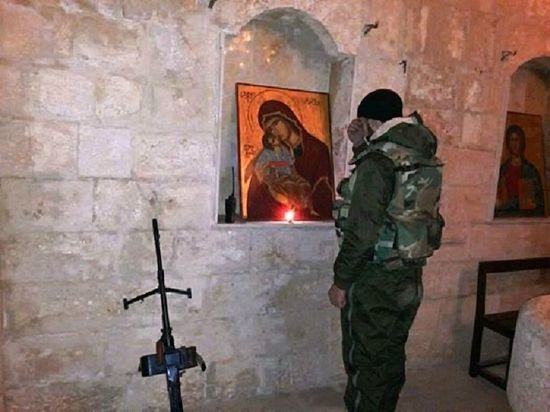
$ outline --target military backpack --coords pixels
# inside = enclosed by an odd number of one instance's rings
[[[374,249],[373,261],[384,265],[389,268],[396,268],[406,265],[424,265],[427,259],[441,244],[442,231],[445,223],[439,211],[443,163],[436,157],[427,158],[413,149],[386,140],[372,144],[361,158],[372,152],[379,152],[392,161],[394,165],[395,178],[394,191]],[[343,198],[336,201],[333,213],[340,244],[342,243],[356,177],[355,170],[350,177],[343,180],[338,187],[338,192]]]

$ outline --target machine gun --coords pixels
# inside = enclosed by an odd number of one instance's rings
[[[166,287],[164,280],[164,270],[162,264],[159,233],[157,219],[153,219],[152,223],[158,270],[158,287],[150,291],[130,299],[123,298],[123,306],[126,311],[131,304],[158,293],[161,297],[162,319],[161,337],[156,344],[156,353],[142,356],[140,360],[139,369],[143,377],[153,376],[159,374],[165,374],[166,378],[171,412],[183,412],[180,383],[180,377],[187,369],[200,366],[203,372],[207,369],[203,359],[196,351],[196,346],[176,348],[169,319],[167,299],[166,293],[174,293],[187,295],[190,300],[192,296],[191,288],[182,290]]]

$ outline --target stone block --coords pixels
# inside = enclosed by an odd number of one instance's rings
[[[183,89],[164,86],[155,86],[153,90],[153,121],[160,129],[176,130],[205,131],[211,129],[210,125],[212,125],[208,101],[208,97],[203,95],[202,89],[199,94],[193,93],[190,88]]]
[[[76,231],[90,228],[92,220],[92,193],[93,181],[36,181],[4,179],[0,191],[0,216],[4,233],[23,232],[35,230],[62,231]]]
[[[472,228],[470,252],[473,258],[481,260],[521,258],[545,256],[550,246],[550,239],[546,233],[548,229],[546,224],[528,225],[507,224],[503,222],[493,224],[477,225]]]
[[[137,374],[140,356],[155,352],[155,343],[158,339],[161,326],[159,317],[159,325],[137,328],[124,327],[120,329],[120,333],[113,336],[107,343],[105,358],[105,370],[110,375],[120,375]],[[139,310],[139,304],[137,308],[131,307],[130,311]],[[176,340],[176,344],[181,346],[183,343]],[[147,380],[155,380],[155,378],[147,378]],[[124,312],[123,316],[127,315]],[[144,380],[146,379],[139,377]]]
[[[21,72],[12,66],[6,66],[0,65],[0,95],[4,97],[0,101],[0,116],[16,116],[24,113],[25,105],[25,88],[21,73]]]
[[[430,259],[431,262],[438,262],[461,261],[468,259],[469,250],[470,224],[468,223],[455,223],[451,221],[444,227],[443,234],[442,245],[440,249],[436,251]]]
[[[156,13],[159,18],[172,21],[178,19],[185,18],[185,16],[200,9],[203,5],[199,1],[195,0],[164,0],[157,4]]]
[[[181,267],[191,272],[199,271],[203,273],[213,273],[211,274],[242,272],[247,270],[250,263],[250,231],[232,230],[216,230],[214,231],[194,231],[178,232],[175,236],[175,253],[173,263],[174,267]]]
[[[292,383],[290,369],[290,359],[286,356],[263,356],[256,359],[256,360],[260,381],[258,389],[259,394],[264,395],[279,393],[287,393],[292,392]]]
[[[429,364],[435,364],[442,361],[437,353],[432,351],[431,343],[436,333],[437,323],[432,324],[434,329],[426,329],[422,327],[417,327],[421,323],[417,321],[422,314],[422,306],[429,306],[424,301],[420,307],[412,327],[406,344],[407,364],[408,367]]]
[[[498,86],[500,83],[499,79],[495,78],[494,73],[490,72],[482,72],[478,71],[463,77],[462,86],[462,90],[464,109],[473,113],[488,113],[493,114],[499,109],[500,103],[500,95]]]
[[[208,108],[213,104],[217,92],[214,87],[214,83],[209,80],[215,77],[219,68],[218,58],[212,58],[218,55],[219,39],[214,30],[209,30],[210,24],[207,16],[203,13],[194,13],[184,10],[184,6],[179,2],[177,11],[174,15],[181,15],[181,21],[174,25],[173,17],[169,20],[151,24],[151,40],[152,56],[156,65],[151,69],[159,77],[175,82],[189,93],[193,93],[193,100],[200,102]],[[160,16],[165,13],[164,9],[170,7],[168,1],[164,1],[157,9]],[[186,30],[192,26],[193,30]]]
[[[3,345],[4,353],[9,362],[5,371],[7,384],[20,385],[26,383],[35,383],[53,381],[75,381],[92,380],[97,376],[102,373],[105,348],[105,337],[98,333],[88,332],[85,338],[80,334],[43,335],[38,339],[34,336],[7,340]]]
[[[453,222],[449,222],[444,228],[443,233],[443,243],[452,244],[463,244],[467,243],[468,238],[469,234],[469,225],[460,224],[454,224]]]
[[[485,222],[491,220],[494,200],[487,197],[487,190],[482,187],[466,187],[444,186],[442,193],[442,202],[441,212],[445,219],[447,224],[474,223]]]
[[[425,52],[428,33],[428,24],[430,20],[431,9],[429,5],[418,2],[416,4],[411,2],[412,3],[407,7],[405,21],[407,34],[404,40],[405,49],[408,55],[412,56],[421,54]]]
[[[500,23],[498,17],[484,14],[473,14],[469,23],[469,28],[466,46],[466,52],[464,56],[463,64],[467,65],[477,70],[492,71],[498,61],[497,50],[497,25]],[[482,38],[483,46],[482,48],[479,43]]]
[[[204,180],[214,179],[215,171],[214,146],[211,136],[204,134],[200,134],[192,136],[187,136],[168,134],[142,134],[135,136],[132,143],[133,157],[133,173],[140,178],[146,178],[167,176],[182,177]]]
[[[326,352],[327,348],[326,344],[331,336],[331,331],[326,327],[335,308],[328,304],[322,309],[318,310],[314,309],[297,311],[287,314],[283,317],[284,321],[284,327],[283,331],[287,345],[294,353],[298,352],[302,354],[315,346],[322,352]],[[313,323],[309,321],[314,318],[320,321]],[[328,289],[323,290],[325,296]],[[308,324],[307,328],[302,327],[306,324]]]
[[[162,75],[179,72],[180,75],[193,67],[197,62],[197,56],[198,50],[194,50],[187,40],[180,26],[176,24],[152,24],[152,38],[154,50],[154,58],[160,64],[154,68],[159,70]]]
[[[494,151],[487,151],[462,149],[446,146],[442,146],[439,150],[439,156],[445,164],[444,171],[444,181],[446,185],[470,186],[489,187],[496,177],[497,171],[497,163],[496,156]]]
[[[73,124],[57,122],[36,122],[29,125],[28,132],[31,140],[32,152],[33,172],[34,176],[76,178],[77,170],[77,144],[78,140],[77,133],[77,126]]]
[[[128,80],[122,77],[111,77],[98,82],[96,89],[96,96],[97,100],[96,109],[96,113],[101,120],[118,119],[140,111],[142,98],[142,88],[138,83]]]
[[[452,146],[459,146],[461,141],[462,131],[462,113],[460,113],[455,110],[447,110],[427,109],[423,108],[419,112],[423,119],[425,125],[437,136],[439,145]],[[411,112],[417,108],[415,107],[411,107]]]
[[[207,398],[214,399],[249,398],[255,395],[259,382],[259,378],[252,359],[248,357],[241,359],[233,359],[222,364],[212,363],[212,368],[207,373],[207,381],[206,394]]]
[[[151,189],[151,184],[143,182],[112,180],[103,179],[98,181],[94,194],[94,209],[95,223],[100,229],[109,230],[126,231],[132,229],[149,229],[151,226],[151,220],[155,215],[155,203],[156,195]]]
[[[77,19],[57,9],[56,12],[51,18],[53,21],[53,31],[54,53],[55,56],[61,59],[70,58],[73,44],[72,41],[75,34],[75,30]]]
[[[403,22],[405,19],[405,3],[401,0],[376,0],[371,2],[370,7],[363,11],[364,14],[355,12],[350,13],[351,9],[337,7],[347,15],[337,23],[339,24],[351,18],[353,21],[358,20],[355,25],[356,31],[352,31],[355,38],[362,29],[365,23],[370,23],[379,22],[378,28],[371,30],[366,37],[366,43],[368,51],[378,54],[384,55],[387,59],[395,64],[402,58],[403,52],[403,39],[405,28]],[[341,29],[337,32],[349,32]],[[365,18],[370,19],[365,22]]]
[[[436,251],[431,259],[432,261],[437,262],[461,261],[469,258],[469,246],[468,241],[458,243],[460,242],[451,242],[443,243],[440,249]]]
[[[21,122],[12,122],[8,123],[0,123],[0,140],[2,147],[0,154],[0,176],[27,177],[32,174],[31,141],[28,135],[26,128],[26,124]]]
[[[483,114],[465,113],[464,119],[462,141],[463,146],[474,149],[482,149],[490,151],[498,151],[499,147],[502,143],[499,132],[501,127],[498,116],[494,114],[485,115]]]
[[[111,18],[117,18],[121,16],[122,10],[121,12],[122,5],[119,0],[95,0],[95,4],[98,13],[104,16]]]
[[[550,14],[550,5],[546,1],[542,0],[532,0],[527,4],[526,11],[528,17],[548,17]]]
[[[210,276],[208,280],[199,272],[199,279],[195,280],[189,274],[182,276],[180,282],[184,284],[195,284],[204,290],[196,289],[200,293],[197,297],[203,301],[197,303],[194,297],[192,302],[182,303],[186,306],[193,305],[193,309],[198,310],[198,315],[210,318],[220,318],[227,315],[226,311],[229,306],[235,308],[231,315],[238,317],[254,315],[261,316],[279,316],[284,319],[287,330],[293,330],[292,336],[299,340],[302,332],[292,329],[291,320],[304,311],[304,307],[313,312],[330,308],[326,293],[331,282],[331,278],[315,272],[311,273],[304,271],[294,271],[293,273],[281,274],[275,272],[255,273],[225,273],[221,275]],[[242,296],[247,296],[246,300],[242,300]]]
[[[495,10],[495,4],[496,0],[475,0],[473,3],[476,8],[483,12],[491,12]],[[501,3],[499,0],[499,7]]]
[[[289,314],[294,313],[298,314],[303,312],[306,307],[307,311],[316,312],[322,310],[326,310],[331,308],[327,296],[327,292],[332,282],[332,271],[330,266],[325,269],[306,271],[296,270],[281,274],[276,274],[264,273],[270,279],[266,280],[272,285],[263,309],[266,314],[285,314],[285,320],[289,319]]]
[[[197,229],[209,227],[214,220],[212,188],[210,183],[187,181],[160,182],[153,184],[151,190],[156,194],[155,201],[155,208],[160,226],[166,229]]]
[[[411,329],[411,333],[418,334],[424,334],[424,337],[427,342],[431,341],[437,329],[439,316],[440,307],[443,300],[439,299],[430,299],[429,297],[425,296],[419,308]]]
[[[107,181],[98,184],[96,192],[96,203],[94,209],[97,214],[96,218],[97,225],[103,229],[114,223],[122,232],[131,229],[145,229],[149,231],[151,227],[151,218],[158,217],[160,229],[182,229],[208,227],[213,220],[211,189],[209,184],[185,181],[146,183],[142,182],[130,183]],[[124,217],[125,222],[115,222],[118,217]],[[117,193],[118,188],[122,191]]]
[[[108,325],[111,330],[117,330],[121,331],[120,337],[124,337],[127,341],[131,335],[138,330],[155,330],[155,333],[151,334],[151,341],[157,342],[160,332],[162,315],[159,296],[154,295],[143,301],[130,306],[128,310],[124,310],[123,305],[123,298],[130,299],[155,289],[158,285],[156,271],[144,276],[134,276],[131,278],[116,278],[113,282],[116,286],[118,296],[111,302],[112,306],[112,315],[109,319]],[[171,323],[176,311],[173,307],[174,297],[170,294],[168,298],[171,318]],[[194,320],[189,317],[186,312],[181,314],[178,311],[178,316],[185,316],[187,320]],[[167,281],[167,285],[171,285],[171,282]],[[115,339],[111,334],[111,340]]]
[[[271,294],[269,288],[273,286],[273,281],[248,273],[234,273],[229,272],[218,275],[207,277],[199,273],[199,277],[203,279],[203,290],[199,291],[201,300],[199,309],[201,317],[210,318],[222,318],[227,316],[227,308],[232,307],[236,309],[230,315],[239,318],[242,316],[256,316],[265,313],[264,308],[269,295]],[[189,276],[184,276],[182,282],[186,283]],[[188,302],[187,304],[195,304],[198,302]],[[248,297],[243,300],[243,296]]]
[[[438,323],[440,329],[463,330],[470,329],[473,325],[473,320],[475,316],[475,310],[476,296],[472,295],[467,297],[457,297],[442,300],[440,307]]]
[[[501,292],[499,302],[498,311],[506,311],[517,310],[526,302],[533,297],[538,296],[546,295],[550,294],[550,282],[540,282],[540,281],[532,285],[526,285],[528,286],[521,285],[521,282],[513,282],[513,284],[519,284],[516,290]]]
[[[459,296],[469,296],[475,294],[477,277],[477,264],[471,264],[463,262],[444,262],[430,261],[424,270],[423,274],[424,296],[425,299],[438,299],[447,297],[449,298]]]
[[[116,324],[114,319],[122,309],[122,298],[128,286],[121,283],[109,282],[78,282],[64,281],[58,282],[18,283],[11,286],[5,302],[5,331],[11,336],[30,336],[67,333],[86,333],[92,330],[112,329]]]
[[[97,16],[81,18],[75,28],[75,33],[73,41],[73,52],[75,57],[84,65],[130,76],[141,74],[145,65],[140,64],[140,38],[143,34],[137,25],[128,21],[101,18]]]
[[[313,387],[322,387],[327,385],[326,375],[327,373],[327,366],[324,362],[320,362],[317,360],[327,358],[327,349],[316,344],[314,346],[299,352],[293,353],[290,358],[291,380],[293,387],[297,390],[302,390]]]
[[[100,281],[112,276],[114,271],[113,267],[120,250],[119,240],[117,236],[112,234],[86,233],[45,233],[35,232],[25,234],[21,233],[3,238],[1,242],[3,261],[3,280],[9,284],[24,282],[94,281]]]
[[[500,302],[501,301],[500,294],[488,294],[486,297],[486,313],[493,313],[502,311],[502,306]],[[497,335],[496,331],[494,334]]]
[[[215,364],[225,364],[230,362],[237,357],[253,356],[253,352],[249,350],[250,346],[255,344],[254,342],[247,340],[253,330],[247,326],[253,321],[252,317],[246,320],[242,320],[246,326],[241,327],[236,324],[236,318],[229,316],[219,319],[203,319],[190,321],[186,316],[178,315],[171,315],[171,322],[174,332],[174,337],[178,344],[187,346],[195,345],[199,352],[210,365]],[[212,370],[206,375],[207,382],[216,377],[216,371]],[[174,302],[181,302],[186,297],[182,297],[171,300]],[[266,335],[262,337],[261,342],[265,342],[268,335],[266,331]],[[213,340],[213,336],[218,337]]]
[[[362,31],[365,23],[365,16],[369,14],[368,5],[360,1],[353,1],[349,3],[350,7],[339,7],[338,4],[330,1],[309,1],[304,6],[302,0],[295,5],[291,4],[290,7],[295,8],[295,7],[302,8],[323,26],[323,29],[317,31],[318,37],[326,44],[336,43],[339,52],[349,54],[357,54],[359,49],[361,39],[360,34]],[[393,35],[395,28],[386,27],[384,30],[387,37],[383,40],[380,36],[380,47],[385,50],[389,50],[394,39]],[[388,2],[390,6],[394,6],[397,2]],[[324,39],[322,38],[330,34],[331,39]],[[341,22],[347,22],[344,29]],[[329,33],[324,33],[324,28]]]
[[[122,5],[122,13],[125,18],[135,20],[149,20],[152,16],[156,8],[156,2],[151,1],[135,0],[123,0]]]
[[[544,276],[540,276],[545,272],[544,268],[543,270],[524,271],[520,271],[496,274],[488,277],[487,286],[487,295],[498,295],[501,303],[512,298],[518,294],[525,293],[529,293],[529,289],[539,289],[540,287],[545,285]]]
[[[38,404],[43,411],[76,411],[93,410],[112,411],[115,406],[122,396],[125,389],[124,384],[119,382],[105,382],[105,378],[100,381],[97,380],[65,382],[32,383],[20,382],[11,386],[6,390],[5,403],[6,410],[28,412],[35,412]]]
[[[137,371],[137,364],[135,361],[132,368],[128,370],[133,372],[122,375],[113,375],[113,380],[124,381],[124,392],[122,397],[118,401],[118,409],[128,411],[138,411],[146,408],[152,411],[160,411],[167,408],[168,401],[165,380],[153,378],[143,378]],[[193,371],[182,378],[182,394],[184,397],[184,406],[187,411],[189,404],[187,383],[191,376],[197,376]],[[202,395],[205,392],[203,388]],[[142,351],[141,355],[145,354]]]
[[[52,28],[44,17],[32,9],[21,4],[15,4],[3,1],[0,5],[0,26],[2,26],[2,41],[0,44],[0,56],[5,59],[10,60],[35,59],[50,56],[53,52],[53,33]]]
[[[285,270],[289,268],[296,269],[300,268],[325,267],[330,271],[337,253],[337,243],[333,227],[319,228],[313,228],[309,230],[294,230],[290,226],[282,229],[270,228],[270,235],[266,236],[265,231],[253,231],[250,250],[252,270],[264,271],[271,269]]]
[[[34,112],[41,115],[50,115],[70,119],[79,120],[87,118],[94,114],[94,84],[82,75],[73,73],[67,70],[47,69],[41,69],[30,74],[29,80],[30,84],[30,109]]]
[[[131,137],[129,129],[100,128],[81,126],[79,132],[79,172],[80,176],[91,177],[110,177],[127,178],[131,176],[131,165],[132,161],[131,148]]]
[[[352,107],[357,107],[361,100],[367,93],[380,88],[388,88],[394,90],[401,96],[405,95],[407,76],[403,73],[403,68],[397,61],[381,58],[373,58],[370,49],[366,48],[364,50],[365,55],[359,56],[355,75],[354,92],[354,101],[356,102]]]
[[[431,65],[422,63],[418,60],[410,60],[408,65],[409,69],[409,86],[406,95],[406,100],[410,106],[418,109],[431,108],[439,110],[452,109],[456,109],[457,96],[459,91],[456,70],[453,68]]]
[[[178,314],[178,317],[187,321],[197,321],[209,319],[208,314],[213,312],[209,311],[213,304],[212,300],[209,307],[205,306],[209,296],[212,281],[210,276],[201,271],[197,272],[192,272],[184,267],[170,267],[164,266],[166,281],[172,287],[183,290],[190,288],[192,289],[192,300],[182,295],[173,295],[169,298],[171,310]],[[143,277],[149,279],[155,278],[156,269]],[[223,318],[227,316],[227,312],[222,310],[221,314],[216,312],[219,317]],[[157,303],[156,311],[160,310]],[[182,329],[188,329],[183,324]],[[163,257],[167,255],[163,254]],[[251,302],[251,305],[255,304]]]
[[[146,282],[149,276],[152,283],[156,280],[157,265],[153,235],[151,227],[151,223],[149,220],[149,229],[146,231],[132,232],[122,235],[120,242],[120,251],[117,255],[115,270],[117,274],[126,281],[130,278]],[[168,275],[172,270],[171,263],[174,258],[174,251],[175,233],[165,230],[163,221],[159,221],[159,227],[160,243],[163,261],[163,265]]]
[[[469,348],[471,344],[471,326],[467,329],[454,329],[444,324],[440,324],[430,346],[430,357],[423,359],[424,363],[439,365],[446,363],[457,363],[466,364],[469,359]]]
[[[471,13],[466,12],[450,7],[431,7],[428,20],[428,28],[426,40],[425,57],[431,61],[436,62],[447,61],[445,62],[461,61],[464,55],[467,42],[467,35],[468,25],[471,18]]]

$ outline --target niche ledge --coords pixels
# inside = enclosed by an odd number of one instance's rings
[[[334,222],[327,221],[319,222],[314,221],[289,223],[281,221],[282,222],[262,222],[256,221],[254,222],[216,223],[213,227],[220,230],[226,230],[235,229],[240,230],[247,229],[277,229],[292,230],[296,229],[315,230],[320,229],[325,230],[329,229],[334,231]]]

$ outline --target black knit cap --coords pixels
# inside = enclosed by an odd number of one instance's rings
[[[369,119],[378,120],[385,122],[393,118],[402,117],[403,103],[399,95],[395,92],[389,89],[378,89],[366,95],[362,100],[357,109],[357,117],[361,117]]]

